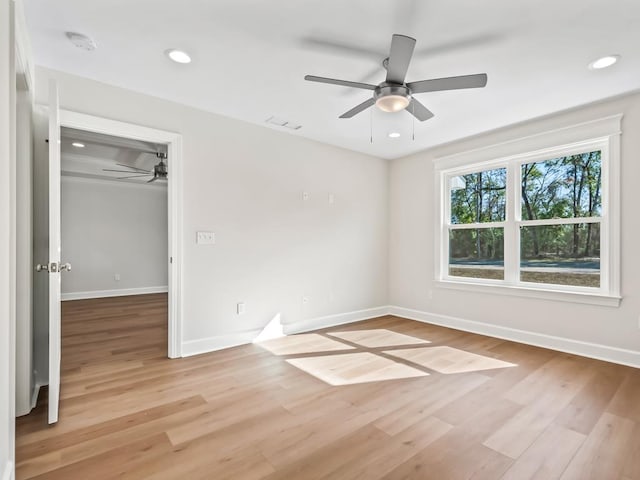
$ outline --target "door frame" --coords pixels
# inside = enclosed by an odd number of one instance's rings
[[[168,274],[168,358],[180,358],[182,354],[182,320],[183,316],[182,287],[182,260],[183,256],[182,247],[183,230],[182,217],[183,208],[182,201],[183,188],[182,135],[177,133],[104,118],[86,114],[60,109],[60,126],[108,135],[149,142],[167,144],[170,169],[170,174],[168,178],[168,258],[169,263]]]

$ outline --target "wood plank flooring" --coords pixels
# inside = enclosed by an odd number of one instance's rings
[[[178,360],[166,360],[166,294],[67,302],[63,303],[63,344],[60,422],[53,426],[46,425],[46,404],[17,421],[17,479],[228,479],[241,480],[397,479],[620,480],[640,479],[640,370],[389,316],[363,322]]]

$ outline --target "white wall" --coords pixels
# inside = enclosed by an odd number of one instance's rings
[[[15,95],[14,45],[13,28],[13,3],[9,0],[0,0],[0,226],[0,262],[5,268],[0,269],[0,475],[2,479],[12,478],[12,467],[14,456],[14,409],[15,399],[14,372],[15,344],[14,332],[15,316],[15,269],[15,241],[15,109],[14,105]]]
[[[46,85],[49,77],[58,78],[62,108],[176,132],[183,134],[184,180],[183,340],[210,345],[224,343],[224,336],[259,330],[280,312],[283,322],[293,324],[309,319],[387,305],[388,163],[383,160],[321,144],[302,138],[208,113],[137,93],[46,69],[37,69],[37,85]],[[210,230],[216,233],[216,244],[212,246],[195,245],[195,233],[199,230]],[[236,302],[246,302],[246,314],[236,315]],[[37,97],[46,104],[46,92],[38,89]],[[309,192],[310,200],[302,201],[303,191]],[[335,203],[328,203],[329,192],[334,195]],[[310,300],[303,306],[302,296]]]
[[[393,162],[390,171],[390,303],[405,308],[500,326],[640,352],[640,269],[638,263],[638,239],[640,235],[640,216],[637,212],[637,197],[640,166],[638,155],[640,148],[640,95],[631,95],[496,131],[416,154]],[[620,307],[608,307],[451,290],[436,287],[434,283],[434,224],[436,220],[433,189],[434,181],[433,159],[452,154],[491,145],[619,113],[624,113],[621,158],[622,182],[621,188],[622,218],[621,234],[622,242],[622,271],[621,282],[623,299]]]
[[[168,231],[167,194],[166,187],[67,176],[63,176],[61,191],[61,221],[62,261],[71,263],[72,270],[64,274],[62,280],[62,291],[63,299],[83,297],[87,298],[136,290],[167,286]],[[115,281],[115,274],[120,274],[120,281]]]

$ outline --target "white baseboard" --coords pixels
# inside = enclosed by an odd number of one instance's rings
[[[368,309],[338,314],[304,320],[289,324],[283,324],[285,334],[292,334],[299,333],[352,323],[382,316],[389,314],[389,306],[383,306]]]
[[[259,335],[261,329],[258,329],[250,331],[205,338],[196,340],[188,341],[182,343],[182,357],[187,357],[200,354],[212,352],[245,344],[252,343],[253,339]]]
[[[31,401],[31,409],[35,408],[37,404],[40,388],[41,390],[41,384],[37,383],[35,383],[33,391]]]
[[[2,480],[13,480],[14,478],[14,468],[13,461],[9,460],[6,465],[2,476]]]
[[[374,308],[315,318],[302,321],[291,324],[283,324],[283,329],[285,334],[293,334],[335,326],[359,321],[386,315],[388,314],[388,306]],[[187,341],[182,343],[182,356],[184,357],[211,352],[250,343],[261,333],[262,329],[257,329],[251,331],[205,338],[197,340]]]
[[[85,299],[100,298],[123,296],[148,294],[159,293],[168,293],[168,286],[157,286],[155,287],[147,287],[123,289],[89,291],[64,293],[60,296],[62,301]]]
[[[625,349],[533,332],[448,316],[394,306],[389,306],[388,313],[395,316],[456,329],[550,349],[634,367],[640,368],[640,351],[629,350]]]
[[[390,314],[399,317],[512,341],[630,366],[640,368],[640,351],[636,351],[522,330],[444,315],[437,314],[395,306],[383,306],[374,308],[310,319],[283,325],[285,334],[294,334],[357,322]],[[251,331],[219,336],[186,342],[182,343],[182,353],[184,357],[210,352],[250,343],[258,336],[261,329]]]

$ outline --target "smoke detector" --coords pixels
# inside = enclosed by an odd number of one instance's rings
[[[91,51],[96,50],[97,46],[96,42],[91,38],[83,34],[72,32],[66,32],[65,34],[67,37],[75,46],[84,50]]]

